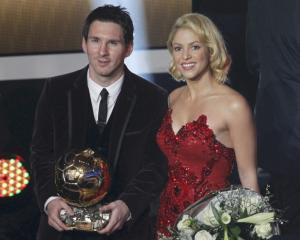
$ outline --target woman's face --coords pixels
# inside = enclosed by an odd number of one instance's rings
[[[183,75],[184,79],[188,81],[199,80],[205,75],[210,73],[209,63],[210,61],[210,57],[208,49],[200,40],[199,38],[192,30],[184,28],[180,28],[182,29],[178,29],[174,36],[172,43],[172,54],[173,60],[177,70]]]

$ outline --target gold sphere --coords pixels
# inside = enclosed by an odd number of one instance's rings
[[[86,207],[94,205],[103,199],[108,192],[111,180],[108,165],[96,152],[89,148],[81,151],[70,151],[59,158],[55,167],[55,182],[58,194],[67,201],[70,205],[80,207]]]

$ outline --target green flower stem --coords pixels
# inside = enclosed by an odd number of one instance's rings
[[[228,233],[228,229],[227,225],[224,225],[224,240],[229,240]]]

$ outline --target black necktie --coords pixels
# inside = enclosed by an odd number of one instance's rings
[[[97,123],[100,133],[102,133],[104,128],[106,124],[107,114],[107,102],[108,92],[104,87],[100,93],[101,99],[99,107],[98,115],[98,119]]]

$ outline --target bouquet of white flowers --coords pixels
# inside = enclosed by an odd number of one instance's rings
[[[276,216],[275,211],[270,205],[268,197],[264,197],[254,191],[240,187],[232,186],[231,188],[213,193],[191,205],[182,213],[172,231],[174,236],[174,237],[170,239],[180,240],[254,240],[270,239],[272,236],[280,234],[278,224],[278,220]]]

